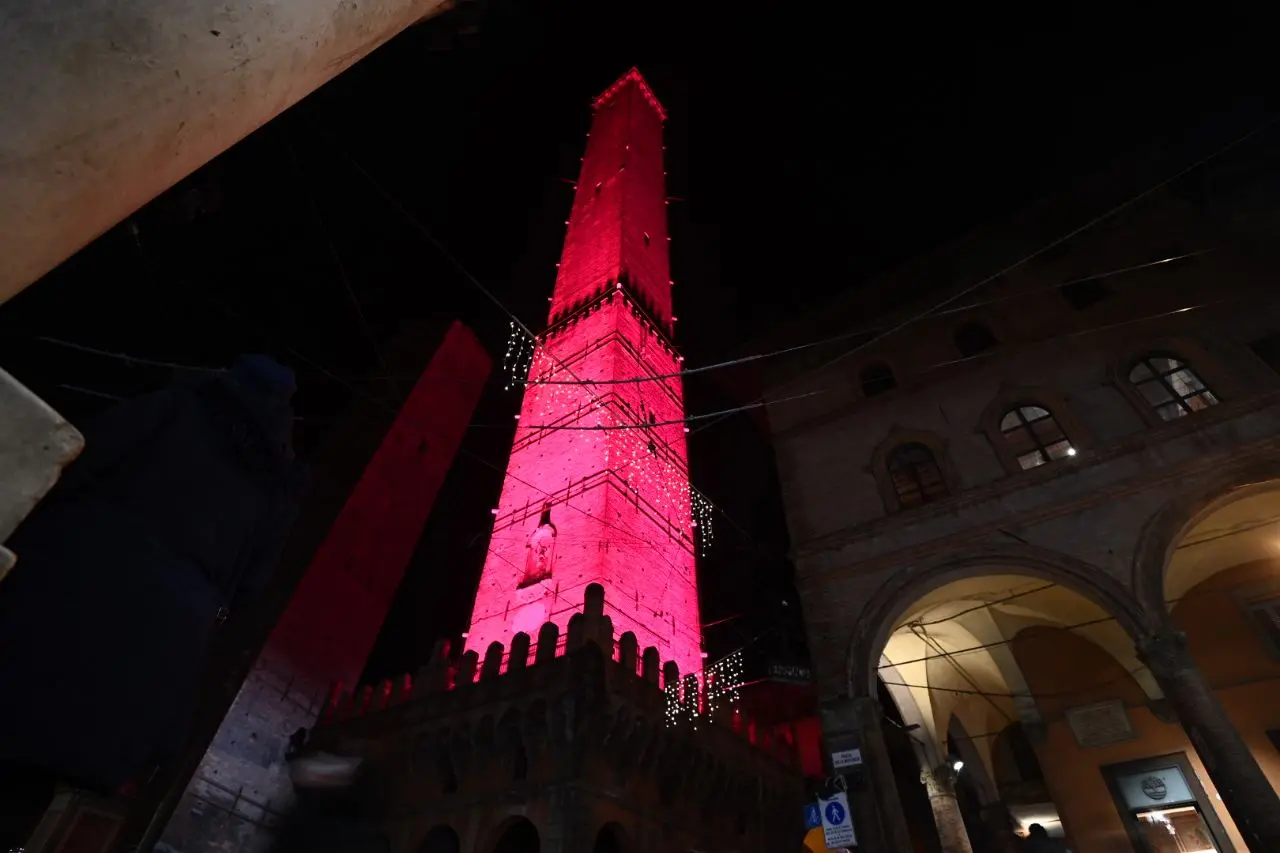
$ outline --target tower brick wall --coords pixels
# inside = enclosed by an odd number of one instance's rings
[[[252,851],[265,849],[293,799],[284,758],[290,736],[296,729],[313,726],[334,681],[354,685],[358,680],[491,369],[491,361],[470,329],[455,322],[411,392],[328,532],[225,717],[164,833],[163,845],[189,853],[220,850]]]
[[[507,643],[517,631],[531,633],[570,610],[588,584],[599,583],[606,591],[614,622],[687,672],[701,670],[702,644],[695,565],[697,535],[688,472],[680,357],[673,346],[662,134],[664,112],[643,79],[633,69],[598,98],[551,303],[548,327],[536,340],[515,439],[467,637],[467,648],[482,654],[491,643]]]

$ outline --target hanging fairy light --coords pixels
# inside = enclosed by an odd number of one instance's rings
[[[517,442],[534,440],[535,435],[562,427],[570,428],[574,452],[598,452],[607,471],[623,482],[630,491],[642,496],[657,514],[668,519],[676,532],[672,535],[689,540],[698,555],[706,556],[714,539],[714,505],[691,486],[682,452],[684,433],[689,432],[678,409],[672,410],[670,401],[681,397],[678,380],[663,380],[631,386],[592,383],[589,360],[554,354],[557,341],[539,341],[530,337],[519,324],[512,322],[504,364],[508,388],[521,387],[525,390]],[[648,424],[637,412],[650,412]],[[657,412],[667,410],[666,416],[655,420]]]
[[[506,379],[504,391],[519,386],[527,376],[536,346],[533,338],[513,319],[509,324],[510,328],[507,344],[503,359],[503,368]]]
[[[664,712],[666,725],[670,727],[687,724],[697,731],[700,719],[712,720],[720,708],[739,704],[740,698],[740,689],[745,682],[742,650],[739,649],[709,666],[698,677],[698,688],[695,694],[682,693],[678,684],[668,684],[664,690],[665,698]]]

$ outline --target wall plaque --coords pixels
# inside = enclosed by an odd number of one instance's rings
[[[1065,711],[1065,716],[1078,744],[1082,748],[1099,747],[1133,739],[1135,736],[1128,713],[1121,700],[1115,699],[1069,709]]]

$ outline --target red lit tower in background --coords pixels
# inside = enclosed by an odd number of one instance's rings
[[[683,673],[701,672],[702,650],[695,558],[705,506],[689,486],[680,362],[674,346],[662,138],[664,110],[637,70],[632,69],[597,99],[551,303],[548,326],[529,351],[520,330],[514,330],[513,349],[530,353],[528,382],[465,646],[483,655],[490,643],[508,644],[517,631],[536,637],[543,622],[563,621],[580,607],[587,584],[601,583],[616,632],[634,631],[641,647],[654,646]]]

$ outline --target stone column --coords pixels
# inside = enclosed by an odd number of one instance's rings
[[[882,725],[884,710],[876,699],[864,695],[850,700],[851,721],[856,728],[863,758],[870,798],[878,817],[884,852],[889,853],[911,849],[911,836],[897,791],[897,781],[893,775],[893,767],[888,756],[888,744],[884,743],[884,731]],[[874,848],[867,844],[859,844],[859,853],[873,853]]]
[[[1228,717],[1187,650],[1185,634],[1170,630],[1146,636],[1137,644],[1140,656],[1156,678],[1216,787],[1228,812],[1253,853],[1263,853],[1280,850],[1280,800],[1246,744]]]
[[[942,853],[973,853],[971,845],[956,795],[954,772],[945,764],[931,769],[927,767],[921,771],[920,780],[926,787],[940,842]]]

